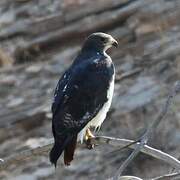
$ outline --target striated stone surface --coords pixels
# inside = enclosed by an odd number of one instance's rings
[[[115,92],[110,112],[99,133],[117,137],[134,139],[138,138],[150,122],[157,117],[169,91],[172,87],[176,80],[180,79],[180,1],[154,0],[143,1],[139,0],[99,0],[95,1],[81,0],[46,0],[42,1],[30,0],[0,0],[0,7],[0,79],[0,159],[13,154],[43,144],[51,137],[51,114],[50,109],[54,87],[62,73],[72,62],[79,50],[84,38],[92,32],[103,31],[111,34],[119,41],[119,48],[110,50],[116,69],[116,81]],[[86,149],[77,149],[75,159],[70,167],[64,167],[61,159],[56,170],[50,164],[47,155],[23,161],[19,166],[12,164],[7,169],[0,172],[0,179],[5,180],[17,179],[38,180],[50,180],[54,179],[73,180],[100,179],[110,178],[128,155],[129,150],[111,153],[112,147],[102,146],[90,151]],[[168,152],[178,158],[180,150],[180,95],[178,95],[166,118],[156,130],[150,142],[152,146]],[[140,154],[127,169],[125,174],[139,177],[143,179],[158,176],[172,171],[171,167],[147,156]]]

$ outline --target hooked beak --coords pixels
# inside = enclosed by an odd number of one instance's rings
[[[117,48],[118,46],[118,42],[114,39],[113,38],[112,45]]]

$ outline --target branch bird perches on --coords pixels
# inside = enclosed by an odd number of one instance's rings
[[[48,153],[51,148],[53,143],[53,139],[49,139],[46,145],[40,146],[36,148],[31,149],[21,152],[5,158],[1,163],[0,161],[0,170],[6,169],[9,166],[13,164],[19,165],[21,163],[26,160],[31,158],[35,156],[43,155],[44,154],[48,154]],[[170,155],[159,150],[153,148],[147,145],[145,145],[141,151],[142,152],[146,154],[155,158],[163,161],[171,166],[176,169],[180,169],[180,161]],[[100,145],[102,145],[106,144],[118,148],[116,147],[120,147],[128,145],[130,143],[134,142],[133,140],[123,139],[113,137],[103,136],[96,136],[96,137],[92,139],[92,143]],[[133,145],[128,148],[134,149],[136,148],[136,144]],[[85,147],[85,145],[81,144],[79,144],[79,147]]]

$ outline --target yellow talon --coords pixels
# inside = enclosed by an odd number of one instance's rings
[[[86,139],[86,141],[95,137],[92,133],[89,128],[86,130],[85,141]]]

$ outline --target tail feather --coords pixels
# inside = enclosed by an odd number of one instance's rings
[[[64,164],[68,166],[70,165],[70,163],[73,159],[74,154],[76,146],[77,140],[77,136],[74,136],[71,140],[70,142],[69,140],[69,142],[65,148],[64,153]]]
[[[61,155],[67,145],[72,138],[70,137],[63,137],[56,139],[55,137],[55,142],[53,147],[50,152],[49,156],[50,160],[51,163],[54,164],[55,168],[57,164],[57,161]]]

